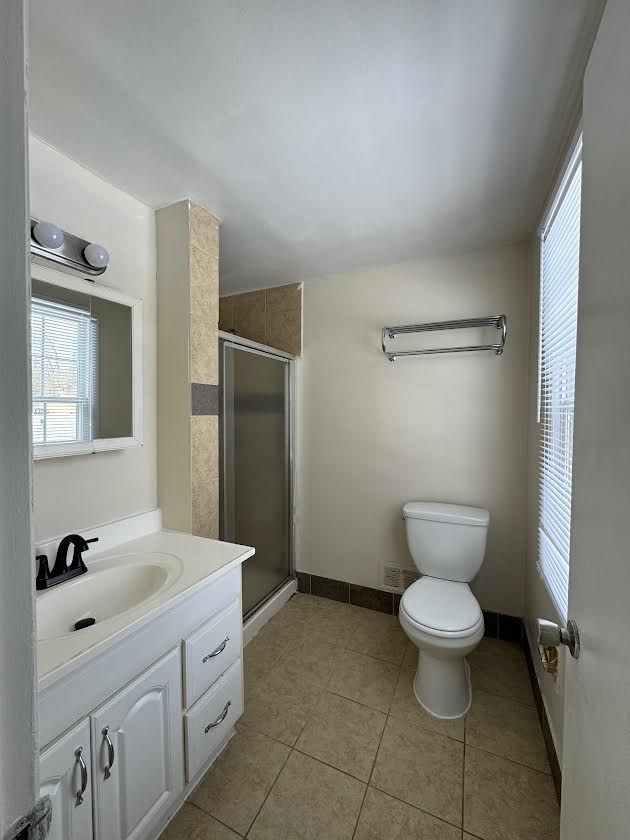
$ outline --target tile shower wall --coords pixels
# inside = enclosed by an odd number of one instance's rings
[[[290,353],[297,356],[301,355],[302,345],[302,288],[299,283],[224,297],[219,300],[219,328]]]
[[[217,220],[201,207],[188,201],[183,201],[157,211],[158,301],[158,495],[166,527],[189,531],[198,536],[218,537],[218,343],[217,339],[218,307],[219,227]]]

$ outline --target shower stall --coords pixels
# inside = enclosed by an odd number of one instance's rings
[[[220,536],[222,540],[254,546],[257,552],[242,565],[243,615],[245,621],[293,579],[292,448],[292,398],[293,356],[226,333],[220,333],[219,344],[220,396],[220,467],[221,487],[220,510]]]

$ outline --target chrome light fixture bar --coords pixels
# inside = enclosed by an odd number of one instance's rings
[[[30,247],[32,257],[39,262],[52,263],[70,270],[76,274],[93,277],[102,275],[106,270],[109,260],[109,254],[103,246],[82,239],[59,228],[51,223],[31,218]]]
[[[448,321],[409,325],[387,326],[382,329],[382,351],[391,363],[400,357],[407,356],[428,355],[480,351],[493,351],[497,356],[503,353],[507,335],[507,317],[503,313],[502,315],[475,317]],[[415,333],[484,327],[493,327],[501,331],[500,341],[495,344],[469,345],[394,351],[386,346],[386,339],[393,340],[401,335]]]

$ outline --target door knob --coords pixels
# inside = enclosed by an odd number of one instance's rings
[[[577,624],[572,620],[568,620],[566,628],[562,627],[555,623],[544,619],[537,619],[538,644],[543,648],[557,647],[561,645],[567,646],[571,655],[574,659],[578,659],[580,654],[580,642]]]

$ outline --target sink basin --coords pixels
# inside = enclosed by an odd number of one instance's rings
[[[88,573],[37,595],[36,602],[37,632],[38,642],[66,636],[73,632],[82,633],[90,632],[88,628],[76,632],[74,627],[80,619],[93,618],[97,625],[113,620],[162,595],[182,574],[182,561],[174,555],[157,553],[110,555],[88,563]]]

